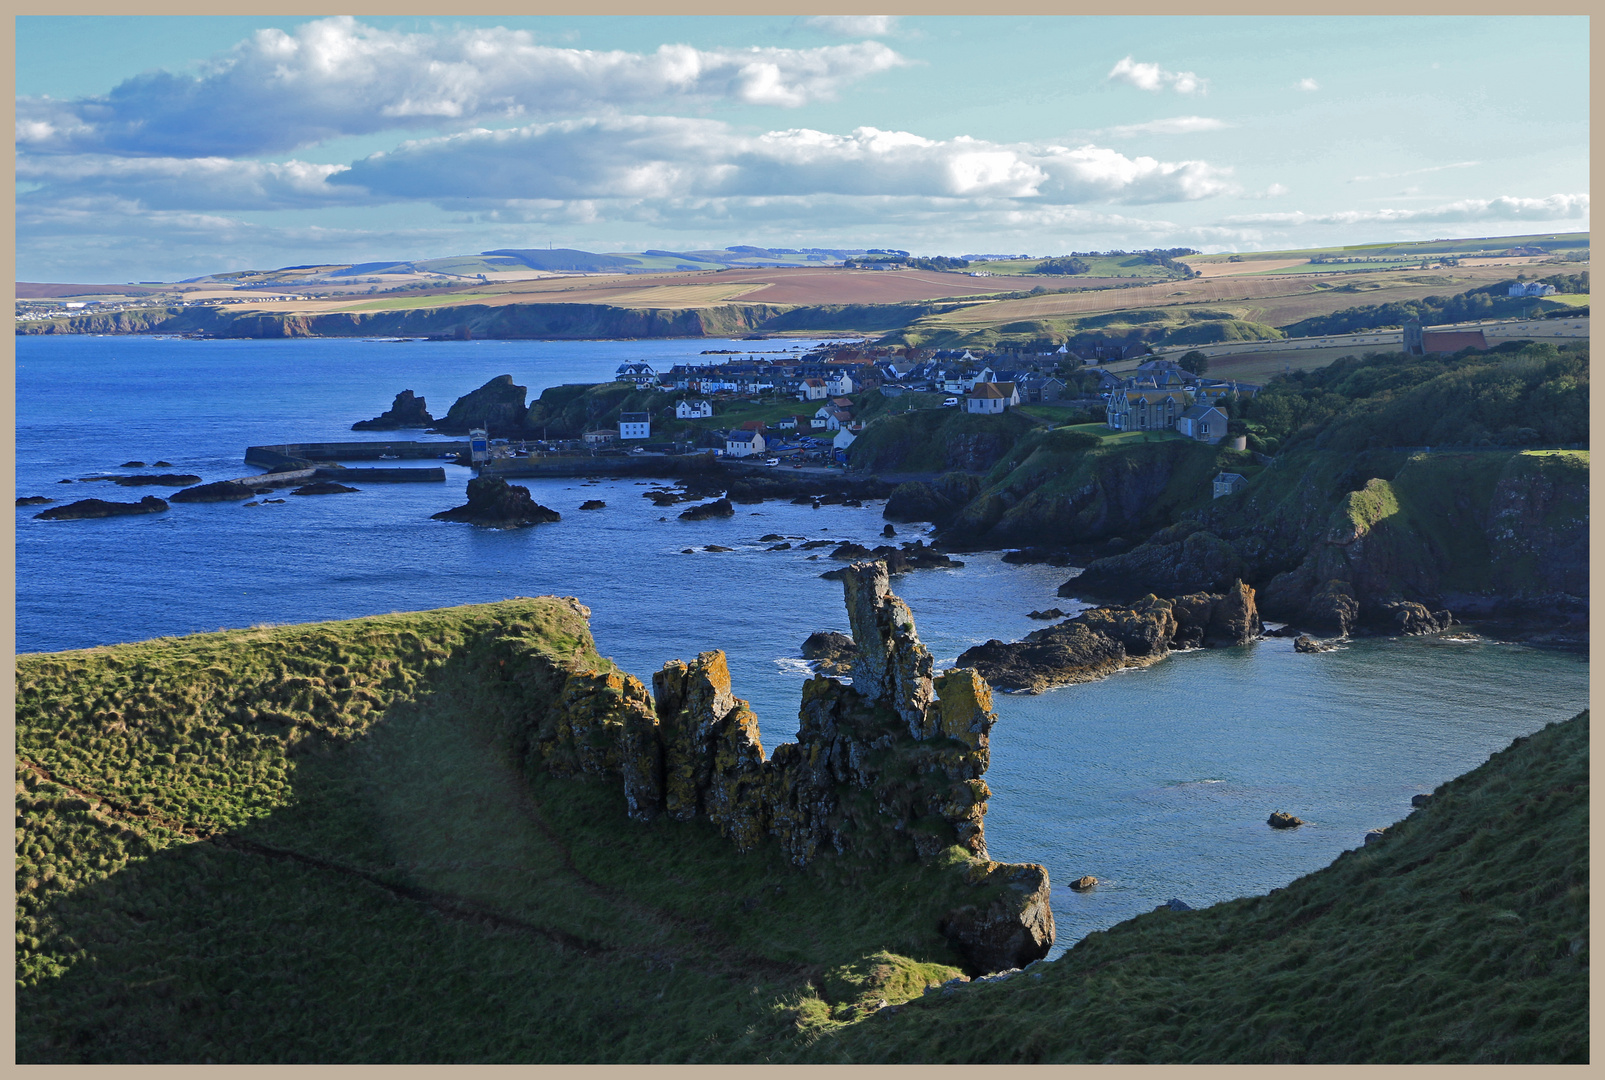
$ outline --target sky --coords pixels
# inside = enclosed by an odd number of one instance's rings
[[[730,246],[896,248],[927,255],[1020,254],[1183,246],[1213,252],[1588,230],[1588,19],[1580,17],[896,17],[30,17],[17,18],[17,278],[69,282],[173,281],[220,271],[320,263],[437,258],[505,247],[568,247],[594,251],[687,250]]]

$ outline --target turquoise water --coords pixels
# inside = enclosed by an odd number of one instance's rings
[[[1049,866],[1061,946],[1176,896],[1196,906],[1287,884],[1409,811],[1409,797],[1471,768],[1515,736],[1573,714],[1587,702],[1587,659],[1507,644],[1375,639],[1330,654],[1296,655],[1285,638],[1238,648],[1178,654],[1153,667],[1033,697],[998,695],[987,834],[992,857]],[[645,481],[528,481],[536,500],[564,514],[559,524],[503,533],[429,520],[430,513],[461,503],[469,472],[449,465],[447,484],[374,486],[352,495],[288,498],[284,505],[177,504],[160,516],[73,522],[35,522],[36,507],[17,508],[17,650],[39,652],[226,627],[338,618],[545,594],[573,595],[592,608],[598,648],[644,680],[665,661],[720,647],[728,653],[736,693],[754,703],[768,749],[795,735],[801,640],[816,629],[847,629],[840,585],[817,576],[837,564],[818,552],[767,552],[762,534],[880,543],[880,506],[806,508],[778,501],[740,508],[734,519],[689,523],[641,498]],[[531,388],[609,378],[620,362],[642,359],[665,366],[715,348],[788,349],[788,343],[702,341],[405,343],[351,340],[200,342],[164,338],[18,338],[17,494],[132,499],[153,490],[55,482],[112,471],[124,460],[167,461],[208,481],[250,474],[242,453],[249,444],[363,438],[349,423],[379,414],[404,387],[424,395],[438,416],[459,396],[504,372]],[[963,569],[916,572],[895,581],[940,665],[987,638],[1016,639],[1038,626],[1025,612],[1068,603],[1054,595],[1065,570],[1004,564],[996,554],[962,555]],[[1292,832],[1273,832],[1263,822],[1282,808],[1310,823]],[[1089,872],[1104,883],[1080,896],[1062,884]],[[733,552],[681,554],[714,543]],[[604,510],[578,511],[592,497],[608,503]],[[903,539],[923,529],[897,525]]]

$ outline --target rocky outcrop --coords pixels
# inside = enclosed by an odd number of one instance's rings
[[[1287,813],[1282,811],[1277,811],[1272,813],[1267,820],[1267,824],[1276,829],[1288,829],[1295,828],[1304,824],[1303,820]]]
[[[879,545],[871,550],[852,542],[843,544],[831,553],[831,557],[878,560],[886,564],[889,575],[896,576],[918,569],[963,567],[964,563],[952,558],[919,540],[904,543],[901,548],[890,545]],[[844,577],[844,569],[822,572],[821,577],[834,580]],[[807,548],[811,544],[805,544],[801,547]]]
[[[510,484],[500,476],[472,478],[467,485],[467,504],[432,515],[432,519],[464,523],[493,528],[515,528],[560,521],[560,514],[535,502],[528,488]]]
[[[16,499],[16,506],[51,504],[57,500],[51,498],[42,496],[29,496],[25,497],[20,497]]]
[[[86,478],[81,482],[96,481],[108,481],[124,487],[153,486],[184,487],[198,484],[202,481],[200,476],[189,474],[168,474],[143,474],[103,476]]]
[[[591,499],[582,503],[579,509],[584,510],[595,510],[605,508],[606,504],[604,500]]]
[[[231,480],[225,480],[183,489],[169,496],[172,502],[197,503],[233,501],[243,501],[255,495],[271,493],[272,487]]]
[[[929,521],[940,525],[953,519],[980,490],[981,482],[979,478],[961,473],[948,473],[933,481],[910,481],[900,484],[890,492],[882,516],[891,522]]]
[[[1161,593],[1179,593],[1220,590],[1245,575],[1245,563],[1231,544],[1193,522],[1185,522],[1160,530],[1149,541],[1133,550],[1093,560],[1080,574],[1061,585],[1057,595],[1069,597],[1128,599],[1135,583],[1139,589]]]
[[[1031,633],[1019,642],[1007,643],[994,639],[963,652],[957,662],[974,667],[994,686],[1035,693],[1057,686],[1095,680],[1127,667],[1147,666],[1163,658],[1174,648],[1203,646],[1212,648],[1243,644],[1258,638],[1263,631],[1252,588],[1238,582],[1221,594],[1190,594],[1166,600],[1150,594],[1129,607],[1099,606],[1058,624]]]
[[[823,674],[838,675],[849,675],[852,663],[857,653],[857,646],[849,636],[834,631],[816,631],[805,640],[801,648],[802,659],[816,662],[816,671]]]
[[[1300,635],[1294,639],[1294,650],[1300,653],[1317,653],[1331,651],[1333,647],[1307,635]]]
[[[113,502],[96,499],[85,499],[46,510],[34,515],[37,520],[72,520],[149,514],[167,511],[169,507],[168,502],[153,496],[146,496],[136,503]]]
[[[351,430],[391,430],[429,427],[436,421],[428,412],[425,399],[414,394],[413,390],[407,389],[397,394],[390,409],[371,420],[355,422]]]
[[[681,520],[695,521],[733,517],[735,512],[731,500],[722,498],[691,507],[679,514]]]
[[[485,427],[492,436],[522,433],[526,409],[527,387],[514,384],[511,375],[501,375],[490,380],[481,387],[458,399],[436,426],[437,431],[452,434],[465,434],[473,427]]]
[[[360,489],[329,481],[320,481],[298,487],[292,490],[290,494],[300,496],[305,496],[342,493],[357,493]]]
[[[941,930],[978,973],[1017,967],[1045,955],[1054,938],[1047,871],[1040,866],[1000,864],[987,858],[983,821],[989,790],[981,778],[989,762],[989,734],[995,719],[988,684],[972,669],[956,669],[934,677],[932,658],[917,636],[910,611],[891,591],[883,562],[853,564],[844,579],[844,596],[856,648],[850,662],[853,684],[821,676],[804,683],[797,741],[780,745],[766,758],[752,709],[733,694],[724,653],[702,652],[692,662],[672,661],[654,675],[651,696],[637,679],[615,672],[552,673],[561,681],[546,712],[526,717],[513,745],[528,763],[565,775],[592,775],[621,781],[631,818],[709,821],[742,851],[776,842],[794,864],[806,865],[831,853],[878,862],[916,860],[947,868],[964,899],[941,920]]]

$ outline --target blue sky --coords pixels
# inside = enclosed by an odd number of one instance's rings
[[[219,270],[446,255],[545,244],[602,251],[758,245],[896,247],[926,254],[1021,253],[1185,245],[1208,251],[1256,250],[1388,240],[1588,229],[1588,20],[1577,17],[1444,17],[711,17],[483,18],[22,17],[17,24],[18,278],[29,281],[173,280]]]

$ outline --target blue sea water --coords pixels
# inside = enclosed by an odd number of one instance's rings
[[[1482,640],[1366,639],[1327,654],[1297,655],[1286,638],[1175,655],[1155,666],[1035,696],[998,695],[987,834],[992,857],[1049,866],[1061,951],[1080,937],[1177,897],[1196,907],[1286,884],[1408,812],[1410,798],[1476,765],[1511,739],[1585,707],[1589,668],[1583,656]],[[754,704],[768,749],[795,736],[802,639],[815,629],[846,629],[840,585],[817,576],[837,564],[819,551],[768,552],[762,534],[880,543],[881,506],[810,508],[777,501],[739,508],[736,518],[692,523],[642,497],[646,481],[526,480],[536,499],[564,515],[558,524],[502,533],[429,520],[429,514],[461,503],[469,471],[449,464],[447,484],[371,485],[357,494],[286,498],[284,505],[178,504],[159,516],[68,522],[35,521],[36,507],[17,508],[17,651],[50,651],[225,627],[330,619],[546,594],[573,595],[590,607],[598,648],[644,680],[665,661],[717,647],[728,653],[736,693]],[[17,339],[17,495],[130,499],[156,490],[56,481],[112,473],[125,460],[166,461],[207,481],[253,474],[242,460],[246,445],[395,436],[349,432],[351,422],[380,414],[402,388],[422,394],[438,416],[460,395],[503,373],[530,388],[607,379],[626,360],[668,365],[714,349],[789,350],[790,343],[689,340],[606,342],[193,341],[139,337]],[[1065,570],[1004,564],[996,553],[974,553],[962,569],[914,572],[894,582],[941,666],[988,637],[1013,640],[1040,626],[1026,611],[1071,604],[1055,595]],[[1299,830],[1270,831],[1264,819],[1281,808],[1306,820]],[[1083,895],[1064,886],[1085,873],[1102,883]],[[925,530],[898,525],[902,539]],[[597,497],[605,510],[577,509]]]

